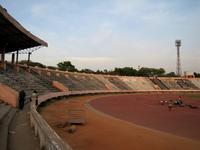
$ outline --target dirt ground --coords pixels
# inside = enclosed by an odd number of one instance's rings
[[[137,94],[133,95],[124,95],[101,98],[98,98],[92,101],[91,100],[91,105],[98,110],[115,117],[124,120],[140,125],[151,128],[157,130],[168,132],[180,136],[182,136],[196,140],[200,140],[200,132],[196,132],[200,130],[200,100],[192,99],[190,97],[182,95],[181,98],[184,104],[188,104],[199,107],[199,109],[192,109],[189,107],[173,107],[169,112],[168,104],[160,105],[160,100],[165,101],[174,100],[178,99],[179,95],[171,94],[172,95],[166,94]]]
[[[177,98],[177,95],[167,94],[169,95],[153,94],[149,95],[141,94],[128,94],[124,95],[108,95],[84,96],[67,98],[53,103],[41,109],[41,114],[58,134],[75,150],[131,150],[135,149],[146,150],[200,150],[199,128],[200,130],[199,121],[200,120],[199,113],[199,109],[190,110],[189,108],[173,108],[170,112],[167,107],[168,106],[158,104],[160,100],[167,100]],[[76,131],[73,133],[68,133],[67,131],[69,127],[61,127],[57,125],[67,122],[68,118],[68,110],[72,107],[71,100],[78,102],[78,107],[86,111],[86,125],[76,125]],[[182,96],[185,102],[192,104],[198,105],[200,101],[189,98],[185,96]],[[193,131],[193,127],[196,131],[196,135]],[[178,126],[184,123],[183,127]],[[198,120],[196,123],[195,116]],[[105,112],[103,114],[99,111]]]

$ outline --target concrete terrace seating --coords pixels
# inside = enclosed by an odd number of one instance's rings
[[[58,76],[57,73],[54,71],[46,72],[48,71],[41,71],[39,74],[36,70],[35,72],[35,75],[40,76],[41,80],[43,78],[45,80],[47,80],[51,82],[52,84],[52,81],[57,81],[61,83],[68,88],[70,89],[68,90],[83,90],[84,88],[81,84],[75,81],[68,76],[68,74],[61,73],[60,72]]]
[[[30,69],[30,73],[34,76],[44,82],[40,83],[46,87],[48,87],[49,90],[53,92],[57,92],[57,90],[56,89],[52,87],[52,82],[48,77],[39,75],[36,71],[35,73],[35,70]]]
[[[65,75],[61,74],[58,76],[57,77],[56,72],[51,72],[48,76],[46,72],[42,72],[41,75],[42,76],[44,76],[50,80],[52,81],[50,82],[55,81],[57,81],[61,83],[71,90],[75,90],[76,88],[76,87],[73,81],[72,81],[67,77]],[[77,89],[79,89],[79,90],[83,87]]]
[[[6,114],[8,113],[11,108],[11,106],[10,105],[6,105],[3,101],[0,101],[0,122],[5,115]]]
[[[85,89],[84,85],[83,85],[74,78],[73,79],[73,75],[65,74],[66,75],[61,75],[62,79],[63,77],[63,82],[64,82],[67,87],[68,85],[68,87],[71,91],[78,90],[84,90]]]
[[[194,89],[194,90],[199,88],[197,87],[193,84],[193,83],[186,79],[176,79],[177,84],[178,84],[182,87],[180,88],[187,89]]]
[[[121,77],[119,78],[128,85],[134,90],[155,90],[154,85],[149,79],[141,77]]]
[[[194,85],[200,89],[200,78],[192,78],[188,80],[191,81]]]
[[[80,83],[84,86],[84,90],[105,90],[107,89],[105,85],[99,80],[96,78],[89,75],[83,75],[85,74],[81,75],[77,74],[78,75],[68,75],[74,80],[75,80],[79,83]]]
[[[72,91],[77,90],[75,91],[79,90],[81,91],[84,90],[103,90],[107,89],[103,82],[102,82],[96,78],[90,75],[86,75],[82,74],[81,75],[77,74],[73,74],[69,73],[70,74],[65,74],[65,76],[63,79],[63,75],[61,75],[63,83],[65,83],[65,86],[66,84],[68,88]]]
[[[12,68],[7,68],[7,70],[1,71],[0,77],[1,75],[0,82],[2,83],[9,86],[10,87],[16,90],[16,91],[25,90],[27,96],[30,97],[33,91],[33,90],[37,90],[38,93],[41,94],[49,92],[54,92],[59,90],[54,89],[51,85],[49,85],[42,80],[36,77],[30,73],[26,72],[25,70],[21,69],[20,72],[16,73],[17,72],[11,69]]]
[[[101,75],[95,75],[95,77],[99,80],[105,85],[108,90],[119,90],[119,88],[109,81],[105,76]]]
[[[120,78],[113,76],[109,76],[111,77],[107,77],[105,78],[109,80],[108,81],[115,85],[117,87],[121,90],[132,90],[131,87],[130,87],[125,83],[121,80],[120,79]]]
[[[162,82],[163,83],[170,89],[173,90],[181,90],[182,89],[180,85],[178,84],[177,83],[174,78],[159,78]]]
[[[57,81],[61,83],[68,88],[69,88],[70,91],[74,91],[91,90],[103,90],[107,89],[103,82],[91,75],[86,75],[82,73],[81,75],[76,73],[66,73],[62,72],[62,73],[54,71],[42,71],[39,73],[33,69],[31,69],[35,76],[41,76],[37,78],[40,78],[51,82],[53,81]]]
[[[16,109],[11,107],[11,106],[6,104],[0,100],[0,149],[3,150],[7,150],[8,134],[9,130],[9,126],[12,120],[15,115],[17,110]]]
[[[151,78],[150,80],[155,84],[161,89],[165,90],[169,89],[169,87],[165,85],[162,81],[157,78]]]
[[[57,81],[61,83],[71,90],[71,91],[76,90],[83,90],[85,89],[83,85],[79,82],[74,79],[73,76],[68,75],[70,74],[66,74],[60,73],[59,76],[55,74],[57,73],[55,72],[50,72],[52,73],[48,76],[50,80],[55,81]],[[46,73],[41,74],[43,75]]]
[[[88,79],[89,77],[90,82],[93,83],[93,84],[96,88],[97,86],[99,90],[108,90],[108,89],[103,82],[104,81],[102,81],[99,79],[98,78],[96,75],[90,75],[92,76],[87,76]]]
[[[73,74],[68,74],[68,78],[70,78],[76,86],[76,87],[80,87],[81,85],[81,90],[80,88],[81,92],[83,90],[92,89],[92,85],[91,87],[90,83],[85,82],[83,78],[85,77],[83,75],[81,78],[81,76]]]
[[[184,79],[184,81],[187,85],[187,86],[191,88],[191,89],[198,90],[199,88],[189,80],[188,79]]]

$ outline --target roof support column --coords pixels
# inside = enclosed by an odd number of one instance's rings
[[[27,65],[29,68],[30,62],[30,58],[31,52],[28,52],[28,58]]]
[[[19,51],[17,49],[16,58],[16,72],[19,72],[18,59]]]
[[[2,49],[1,60],[0,68],[5,69],[5,49],[6,48]]]
[[[14,65],[15,59],[15,53],[12,53],[12,56],[11,61],[12,65]]]
[[[16,65],[18,65],[18,59],[19,51],[17,49],[16,58]]]

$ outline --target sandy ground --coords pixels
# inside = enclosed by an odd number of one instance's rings
[[[141,150],[200,150],[200,141],[192,139],[179,136],[158,130],[152,129],[143,126],[137,125],[130,121],[119,119],[113,117],[100,112],[96,110],[88,104],[88,101],[105,96],[101,95],[96,96],[89,96],[73,97],[58,101],[48,105],[48,106],[41,109],[41,114],[47,121],[56,132],[75,150],[134,150],[132,149]],[[68,133],[67,131],[68,127],[61,128],[56,125],[66,122],[68,118],[68,111],[72,106],[70,103],[71,100],[75,101],[79,104],[79,108],[85,109],[86,113],[86,117],[87,123],[84,125],[76,125],[77,130],[73,133]],[[89,102],[92,103],[93,101]]]

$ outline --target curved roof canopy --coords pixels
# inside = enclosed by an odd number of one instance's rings
[[[41,46],[46,46],[47,48],[48,44],[46,42],[40,39],[28,31],[18,22],[10,15],[8,14],[7,10],[0,5],[0,54],[2,49],[5,49],[5,53],[12,52],[19,50],[22,50],[34,47]]]

